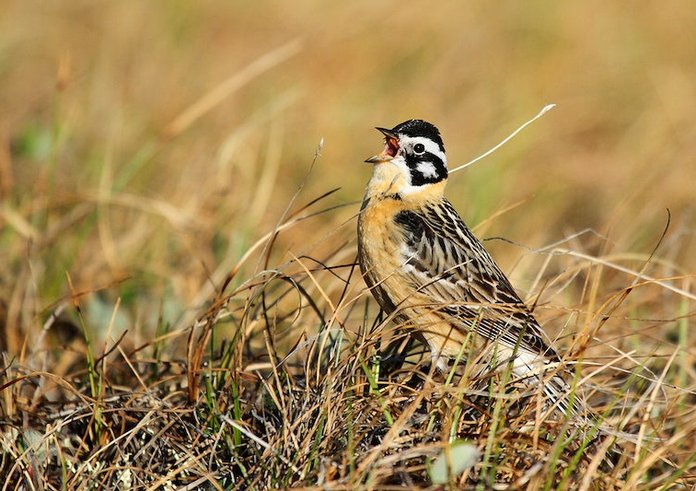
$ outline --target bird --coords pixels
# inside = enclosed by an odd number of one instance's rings
[[[448,177],[448,162],[443,141],[437,126],[420,119],[411,119],[389,129],[377,127],[384,137],[384,151],[364,161],[374,165],[358,217],[358,262],[367,287],[385,313],[392,316],[399,326],[415,334],[429,345],[434,364],[442,372],[467,342],[474,352],[466,355],[476,356],[487,350],[499,367],[508,366],[515,377],[531,387],[542,386],[546,406],[572,416],[586,411],[583,401],[570,388],[574,373],[563,366],[560,356],[531,312],[493,258],[464,222],[444,193]]]

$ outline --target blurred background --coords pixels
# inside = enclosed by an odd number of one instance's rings
[[[90,1],[54,2],[5,0],[0,5],[0,309],[5,345],[15,352],[71,294],[80,294],[89,325],[97,329],[110,325],[144,335],[163,323],[185,325],[247,250],[287,215],[334,188],[341,188],[311,209],[334,208],[280,234],[271,264],[283,264],[294,256],[345,245],[343,262],[353,260],[355,214],[371,169],[361,162],[381,149],[381,138],[373,126],[391,126],[409,118],[424,118],[439,126],[452,166],[468,161],[493,146],[550,102],[558,106],[489,158],[451,177],[447,196],[481,237],[505,237],[488,245],[525,297],[529,295],[545,257],[524,261],[530,251],[560,243],[583,253],[624,255],[615,261],[639,271],[659,240],[671,210],[671,224],[658,255],[664,277],[680,277],[672,286],[688,290],[696,262],[694,255],[696,159],[696,10],[687,2],[627,4],[591,0],[583,2],[440,2],[428,5],[388,1],[319,2],[213,1],[188,2]],[[629,274],[606,288],[625,287],[635,279]],[[250,260],[246,276],[259,267]]]

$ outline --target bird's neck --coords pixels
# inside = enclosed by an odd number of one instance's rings
[[[441,200],[444,195],[444,190],[446,183],[446,179],[435,183],[418,186],[411,185],[408,179],[401,170],[397,167],[388,163],[374,165],[373,174],[368,184],[365,197],[372,200],[393,199],[421,204],[428,202]]]

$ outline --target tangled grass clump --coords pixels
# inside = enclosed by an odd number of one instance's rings
[[[433,460],[448,456],[453,444],[466,440],[476,451],[476,463],[449,475],[449,483],[462,488],[647,489],[693,482],[695,461],[686,435],[693,430],[693,393],[679,379],[688,376],[674,365],[680,349],[670,357],[642,358],[619,348],[612,357],[593,341],[605,331],[618,333],[617,346],[631,337],[614,330],[627,321],[626,293],[637,285],[615,290],[609,286],[623,278],[609,271],[584,305],[564,310],[539,304],[538,312],[548,323],[567,315],[568,325],[578,313],[596,309],[576,331],[569,355],[588,374],[579,383],[606,424],[636,435],[635,441],[582,438],[563,417],[542,417],[537,396],[515,386],[504,371],[491,373],[471,370],[466,357],[455,361],[447,374],[434,371],[422,346],[388,319],[381,319],[355,273],[354,252],[348,244],[332,248],[322,258],[298,257],[276,267],[268,267],[277,235],[311,215],[305,206],[245,254],[191,327],[175,330],[162,326],[157,337],[135,347],[126,333],[98,351],[90,339],[81,306],[87,296],[76,295],[47,319],[43,332],[70,331],[79,341],[68,366],[61,351],[33,351],[29,345],[21,357],[6,357],[2,378],[2,459],[0,469],[6,489],[165,488],[261,489],[298,486],[343,489],[433,487]],[[560,275],[546,279],[544,295],[551,298],[572,289],[594,261],[566,253],[554,258],[567,261]],[[261,250],[259,272],[239,281],[243,263]],[[652,330],[670,324],[652,320]],[[60,364],[62,375],[50,371]],[[650,296],[638,299],[649,306]]]

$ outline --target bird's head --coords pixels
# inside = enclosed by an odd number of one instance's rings
[[[406,195],[426,190],[434,184],[441,183],[441,188],[448,175],[447,160],[443,143],[438,129],[432,124],[422,120],[415,119],[404,122],[391,129],[377,128],[385,137],[385,145],[382,153],[369,158],[366,162],[374,164],[373,179],[391,180],[388,184],[393,192]]]

